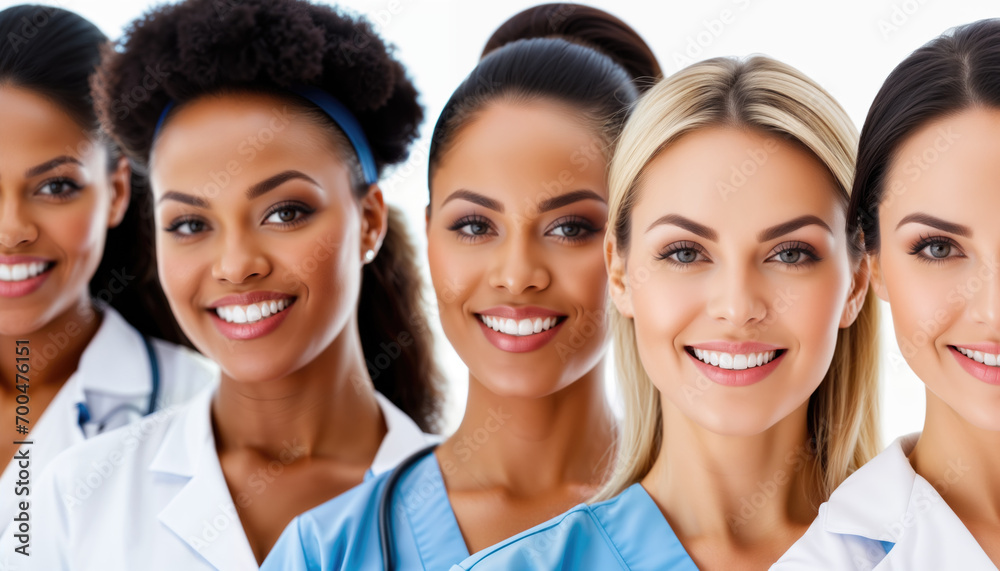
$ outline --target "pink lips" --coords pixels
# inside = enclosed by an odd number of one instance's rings
[[[725,369],[703,362],[690,352],[685,351],[701,374],[711,381],[724,386],[741,387],[755,384],[765,379],[780,365],[788,351],[783,351],[766,364],[740,370],[732,369]],[[752,342],[737,342],[713,341],[690,345],[691,348],[706,351],[722,352],[737,355],[742,354],[759,353],[783,350],[781,346]]]
[[[948,346],[949,350],[962,368],[971,375],[977,379],[988,384],[995,385],[1000,385],[1000,367],[986,365],[966,356],[961,353],[953,346]],[[1000,346],[994,343],[980,343],[978,344],[965,344],[961,345],[962,348],[987,353],[996,354],[1000,353]]]
[[[218,299],[207,307],[212,321],[221,334],[232,340],[250,340],[262,337],[274,331],[285,319],[294,306],[297,299],[289,294],[267,291],[260,291],[241,294],[231,294]],[[219,317],[215,309],[227,305],[250,305],[280,299],[286,299],[290,300],[285,309],[275,314],[252,323],[231,323]]]
[[[4,256],[0,255],[0,264],[11,265],[20,264],[43,263],[48,266],[42,273],[34,277],[28,279],[16,281],[0,281],[0,297],[13,298],[25,296],[35,291],[42,286],[51,274],[51,270],[55,267],[51,259],[36,256],[20,255],[10,255]]]
[[[481,315],[518,321],[525,319],[530,319],[554,317],[558,318],[566,315],[545,308],[530,306],[522,307],[497,306],[483,310],[474,316],[487,340],[498,349],[508,352],[517,353],[523,353],[538,350],[550,342],[560,331],[566,320],[562,320],[547,330],[538,333],[522,336],[515,336],[496,331],[486,325],[479,317]]]

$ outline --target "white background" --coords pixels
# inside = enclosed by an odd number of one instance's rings
[[[834,2],[791,0],[703,0],[698,2],[617,0],[585,2],[611,12],[635,28],[652,47],[667,75],[689,63],[709,57],[763,53],[795,66],[820,83],[840,101],[860,130],[872,99],[890,70],[913,50],[951,27],[984,18],[1000,16],[1000,5],[994,0],[841,0]],[[426,267],[423,210],[426,203],[426,151],[434,121],[453,90],[475,65],[483,45],[494,29],[510,16],[536,3],[528,0],[477,1],[441,0],[353,0],[339,5],[375,20],[383,36],[393,43],[421,93],[427,117],[411,160],[383,179],[389,201],[405,209],[410,219],[410,231],[418,241],[422,267]],[[902,358],[894,337],[887,306],[883,305],[883,426],[886,443],[896,436],[921,429],[924,412],[924,388]],[[69,0],[43,3],[59,5],[87,17],[116,39],[128,22],[156,3],[144,0]],[[467,389],[467,371],[438,328],[437,348],[449,379],[448,431],[458,425]],[[0,8],[20,3],[0,0]],[[608,379],[612,378],[609,358]]]

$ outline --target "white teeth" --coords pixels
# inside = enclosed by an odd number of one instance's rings
[[[540,333],[549,329],[557,324],[557,318],[539,318],[518,320],[495,317],[487,315],[480,315],[480,320],[488,327],[498,332],[513,336],[526,336]]]
[[[48,264],[44,262],[31,262],[33,263],[11,264],[0,264],[0,281],[21,281],[38,276],[46,270]]]
[[[960,347],[955,347],[958,351],[967,357],[988,366],[1000,366],[1000,355],[980,352],[967,349]]]
[[[772,351],[753,354],[731,354],[723,352],[715,352],[693,348],[693,352],[698,359],[706,363],[728,370],[743,370],[760,366],[769,362],[776,356],[776,351]]]
[[[215,308],[216,314],[225,321],[231,323],[253,323],[269,317],[281,311],[289,305],[288,300],[280,300],[242,306],[237,305],[223,306]]]

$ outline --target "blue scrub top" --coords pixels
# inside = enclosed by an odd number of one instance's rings
[[[582,504],[559,516],[478,553],[453,567],[452,571],[472,570],[480,571],[522,569],[541,570],[563,569],[568,570],[697,571],[696,566],[685,550],[655,503],[638,482],[610,500],[591,505]]]
[[[340,570],[381,569],[383,565],[378,530],[378,505],[392,471],[388,471],[295,518],[286,529],[262,565],[261,571]],[[393,496],[392,517],[395,562],[398,569],[445,570],[467,558],[469,554],[450,504],[438,462],[434,454],[430,454],[413,465],[399,481]]]

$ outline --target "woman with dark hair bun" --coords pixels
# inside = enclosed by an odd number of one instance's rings
[[[607,277],[603,262],[602,240],[607,218],[607,168],[614,142],[642,86],[652,83],[661,73],[654,56],[635,30],[600,10],[574,4],[546,4],[513,16],[489,41],[482,60],[451,96],[435,126],[429,158],[430,202],[427,209],[429,261],[444,331],[469,370],[469,394],[465,414],[457,432],[434,450],[425,449],[394,470],[295,519],[265,563],[264,569],[446,569],[469,555],[547,519],[588,498],[603,484],[611,470],[616,423],[605,395]]]
[[[861,570],[904,569],[908,571],[995,569],[1000,565],[1000,274],[1000,226],[996,223],[1000,200],[1000,19],[990,19],[958,27],[917,49],[891,72],[876,96],[862,129],[848,222],[862,231],[871,265],[873,289],[891,308],[895,332],[904,359],[926,386],[926,410],[923,431],[900,437],[835,490],[807,534],[786,554],[790,569],[845,567]]]
[[[4,440],[0,528],[24,532],[29,523],[9,524],[16,518],[23,522],[33,507],[24,473],[37,474],[59,453],[95,434],[134,422],[146,414],[184,402],[215,381],[219,372],[209,361],[177,343],[182,340],[156,279],[152,258],[151,220],[142,177],[132,176],[129,164],[99,126],[88,85],[108,38],[93,24],[73,12],[51,7],[22,5],[0,11],[0,200],[0,410],[4,425],[22,430],[21,437]]]
[[[405,70],[365,20],[300,0],[247,0],[230,4],[209,0],[192,0],[155,8],[128,26],[120,45],[103,60],[94,87],[101,121],[133,161],[149,171],[159,277],[171,309],[189,340],[222,368],[220,384],[182,408],[144,423],[140,433],[118,431],[58,458],[34,488],[32,563],[46,569],[256,569],[293,517],[388,469],[425,444],[439,417],[439,380],[420,296],[420,279],[400,217],[386,205],[377,182],[384,168],[405,159],[423,114]]]

